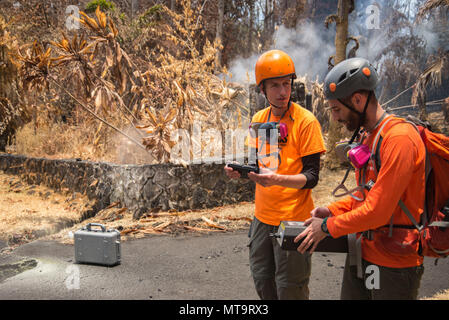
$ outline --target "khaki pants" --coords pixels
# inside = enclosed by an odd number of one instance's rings
[[[250,228],[249,257],[250,267],[256,290],[259,296],[263,300],[305,300],[309,299],[309,292],[308,285],[311,272],[311,257],[308,253],[303,255],[296,251],[290,251],[282,250],[275,238],[270,237],[270,233],[275,233],[278,227],[265,224],[254,218]]]
[[[362,262],[363,279],[357,278],[356,266],[349,266],[349,258],[347,255],[341,292],[341,300],[416,300],[417,298],[421,279],[424,271],[424,266],[420,266],[408,268],[390,268],[376,265],[364,260]]]

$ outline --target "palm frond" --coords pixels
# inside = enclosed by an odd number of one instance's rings
[[[449,0],[427,0],[424,4],[419,10],[418,14],[417,15],[417,19],[419,20],[421,19],[432,11],[433,9],[441,7],[445,7],[449,8]]]

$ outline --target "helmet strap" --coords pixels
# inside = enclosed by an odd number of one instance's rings
[[[366,102],[364,108],[363,112],[361,112],[357,111],[354,107],[350,106],[340,99],[337,100],[341,103],[351,111],[352,111],[359,115],[359,122],[358,127],[355,131],[349,143],[353,143],[357,136],[366,119],[366,114],[372,94],[372,91],[370,91]]]
[[[371,101],[372,91],[370,91],[367,99],[365,105],[364,110],[362,114],[359,118],[359,126],[362,127],[366,119],[366,115],[367,109],[369,105],[370,99]]]

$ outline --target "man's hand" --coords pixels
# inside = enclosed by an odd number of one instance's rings
[[[257,174],[253,172],[249,172],[248,175],[249,179],[263,186],[264,187],[268,187],[279,184],[278,183],[278,179],[277,181],[278,176],[277,174],[270,170],[265,168],[259,168],[259,174]]]
[[[296,243],[303,238],[304,238],[301,244],[298,248],[297,251],[303,254],[310,248],[309,252],[310,254],[314,252],[319,242],[324,239],[327,235],[322,231],[321,226],[323,219],[315,217],[312,217],[304,222],[304,226],[308,226],[306,230],[305,230],[295,238],[294,242]]]
[[[317,207],[311,211],[311,216],[314,217],[323,219],[332,215],[330,211],[327,207]]]
[[[228,177],[228,178],[233,179],[239,179],[241,177],[240,173],[236,170],[234,170],[226,165],[224,168],[225,172]]]

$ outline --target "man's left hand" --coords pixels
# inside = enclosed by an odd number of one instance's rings
[[[312,248],[308,251],[310,254],[314,252],[319,242],[324,239],[327,235],[321,230],[321,225],[324,219],[313,217],[304,222],[304,226],[308,226],[304,231],[295,238],[294,242],[296,243],[304,238],[301,244],[298,248],[297,251],[303,254],[310,248]]]
[[[257,174],[253,172],[248,173],[248,175],[249,179],[263,186],[264,187],[269,187],[275,185],[277,185],[278,181],[277,182],[278,175],[272,171],[268,169],[264,168],[259,168],[259,174]]]

